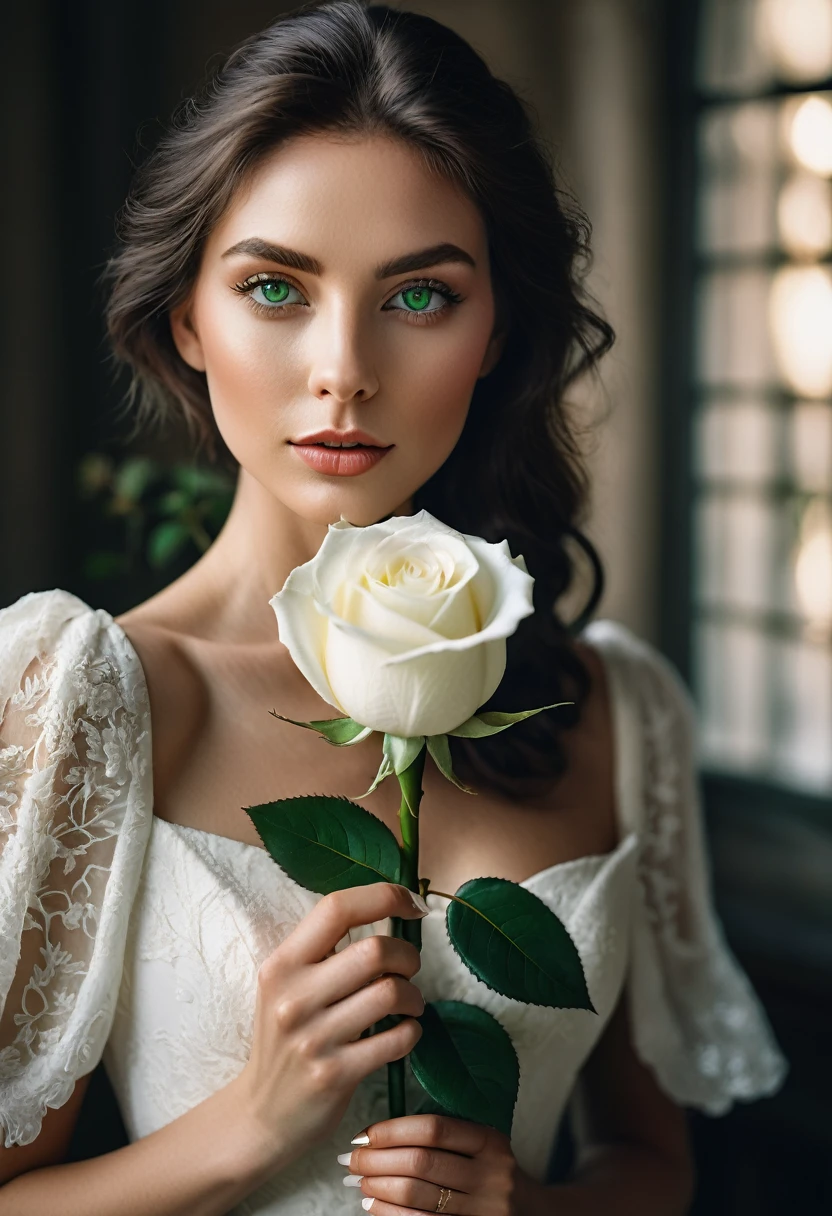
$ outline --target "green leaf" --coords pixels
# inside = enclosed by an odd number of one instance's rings
[[[188,465],[177,465],[172,472],[172,478],[176,486],[192,498],[204,495],[211,497],[215,495],[228,494],[231,483],[228,477],[214,470]]]
[[[339,746],[347,746],[358,742],[369,736],[372,732],[372,728],[363,726],[355,721],[350,717],[343,717],[324,720],[300,721],[283,716],[272,710],[271,714],[280,720],[319,732],[331,744]]]
[[[589,997],[580,956],[564,925],[545,903],[530,891],[518,884],[499,878],[477,878],[462,884],[447,910],[447,928],[454,948],[473,974],[497,992],[523,1002],[556,1008],[577,1008],[595,1011]]]
[[[494,711],[490,711],[474,715],[458,727],[446,733],[459,737],[477,738],[492,735],[506,729],[515,723],[549,709],[556,708],[573,702],[566,701],[529,710],[512,713],[505,713]]]
[[[276,801],[245,809],[270,855],[296,883],[320,894],[381,881],[400,883],[401,855],[395,836],[381,820],[346,798],[338,796],[310,795]]]
[[[158,502],[158,508],[160,513],[167,515],[177,515],[187,508],[190,502],[189,496],[180,490],[170,490],[161,496]]]
[[[177,521],[166,521],[154,528],[148,539],[148,561],[152,566],[157,568],[165,565],[177,555],[190,538],[189,530],[181,523]]]
[[[463,791],[470,794],[477,794],[477,791],[466,785],[458,779],[453,770],[450,750],[446,734],[427,736],[427,749],[437,766],[445,777]]]
[[[519,1065],[516,1053],[508,1033],[494,1017],[480,1007],[455,1000],[443,1000],[428,1004],[419,1020],[423,1029],[422,1036],[409,1055],[412,1072],[431,1100],[456,1117],[492,1126],[509,1136],[519,1084]]]
[[[114,490],[118,497],[133,502],[139,499],[157,475],[158,467],[155,462],[146,457],[134,457],[126,459],[117,470],[114,480]]]
[[[101,551],[89,554],[85,560],[83,568],[85,576],[94,580],[105,579],[123,576],[128,570],[129,564],[125,555],[112,552]]]

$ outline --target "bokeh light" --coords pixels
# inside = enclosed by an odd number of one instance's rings
[[[820,627],[832,624],[832,508],[827,500],[816,498],[810,502],[803,517],[794,570],[796,589],[800,603],[810,625]]]
[[[818,398],[832,394],[832,274],[823,266],[787,266],[778,271],[773,280],[769,304],[770,327],[776,356],[781,373],[792,390],[804,397]]]
[[[825,180],[809,173],[798,172],[791,176],[782,187],[778,200],[777,215],[779,234],[782,246],[792,256],[801,258],[822,256],[832,249],[832,186]]]
[[[816,174],[828,177],[832,172],[832,106],[827,98],[817,95],[810,95],[801,101],[794,110],[789,124],[788,139],[792,152],[799,163]]]
[[[832,0],[761,0],[757,10],[756,37],[762,51],[771,61],[782,78],[796,82],[821,80],[832,74]]]

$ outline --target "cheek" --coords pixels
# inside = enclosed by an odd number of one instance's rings
[[[229,303],[213,301],[197,315],[205,353],[207,378],[213,409],[220,429],[233,424],[239,416],[265,419],[273,415],[275,399],[291,399],[294,394],[299,356],[287,326],[257,322],[245,303],[234,298]],[[285,331],[280,335],[275,333],[279,328]]]
[[[455,443],[464,425],[487,345],[489,331],[483,325],[465,327],[449,327],[445,340],[425,343],[430,346],[429,357],[410,358],[407,372],[401,374],[399,382],[406,387],[405,396],[410,421],[419,420],[419,429],[424,438],[426,449],[432,451]]]

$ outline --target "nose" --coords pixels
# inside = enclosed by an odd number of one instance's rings
[[[309,336],[312,344],[308,387],[311,395],[320,399],[330,398],[340,403],[346,403],[355,399],[370,400],[378,390],[378,381],[374,368],[368,335],[363,331],[356,307],[343,302],[328,309],[313,327],[314,333]]]

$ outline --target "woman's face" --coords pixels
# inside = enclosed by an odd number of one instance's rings
[[[485,226],[477,207],[451,184],[430,172],[406,145],[381,136],[348,138],[317,134],[293,138],[266,159],[208,238],[192,296],[170,315],[174,340],[183,359],[205,373],[216,422],[226,444],[245,471],[298,516],[321,524],[344,517],[362,526],[395,512],[446,461],[461,433],[477,379],[491,370],[499,355]],[[303,454],[298,441],[326,427],[342,433],[358,427],[388,451],[374,462],[359,454],[364,471],[340,476],[325,461],[343,469],[356,457],[322,456],[320,447]]]

